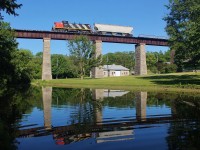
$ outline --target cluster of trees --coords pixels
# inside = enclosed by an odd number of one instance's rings
[[[21,59],[17,59],[16,62],[19,65],[18,70],[24,71],[24,72],[28,77],[30,80],[35,79],[41,79],[42,73],[42,57],[43,53],[41,52],[39,52],[34,55],[33,55],[31,51],[27,49],[19,49],[18,52],[18,58],[20,58]],[[53,54],[51,55],[52,67],[52,74],[53,78],[74,78],[79,77],[78,67],[75,65],[74,64],[71,57],[59,54]]]
[[[177,68],[176,64],[170,64],[170,50],[169,50],[165,52],[147,52],[146,55],[147,67],[150,72],[155,73],[169,73],[176,72]]]
[[[81,77],[81,72],[82,68],[78,64],[80,58],[76,57],[74,56],[76,55],[70,55],[70,56],[59,54],[52,54],[51,57],[52,72],[52,76],[54,79],[65,78],[76,78]],[[23,49],[19,49],[17,52],[17,59],[15,61],[18,65],[17,69],[24,73],[28,79],[41,79],[42,69],[42,52],[39,52],[34,55],[32,54],[30,50]],[[167,52],[147,52],[146,57],[147,62],[147,66],[150,72],[157,73],[166,73],[175,72],[176,70],[176,65],[172,64],[168,64],[165,62],[169,62],[170,58],[170,51],[165,51]],[[132,71],[134,70],[135,62],[134,57],[134,52],[117,52],[115,53],[110,53],[103,55],[102,65],[108,65],[106,64],[112,65],[110,64],[122,65],[128,68]],[[82,74],[82,76],[89,76],[91,68],[92,67],[97,63],[93,63],[96,59],[95,60],[89,59],[85,59],[86,62],[82,62],[84,65],[85,70]]]
[[[134,69],[135,62],[134,57],[135,59],[135,53],[132,51],[128,52],[122,52],[108,53],[104,55],[103,56],[103,64],[106,65],[113,65],[111,64],[121,65],[132,70]]]
[[[176,72],[176,68],[177,68],[175,64],[171,64],[167,63],[170,62],[170,50],[169,50],[165,52],[147,52],[146,55],[147,67],[150,72],[155,73],[167,73]],[[134,71],[135,61],[135,54],[132,50],[131,52],[123,52],[109,53],[104,55],[103,58],[103,64],[106,65],[116,64],[117,65],[121,65],[131,70],[132,71]]]
[[[77,66],[73,63],[73,61],[71,57],[59,54],[58,56],[58,54],[54,54],[51,56],[52,64],[52,76],[54,79],[63,78],[74,78],[79,77],[79,70]]]
[[[83,61],[87,61],[80,64],[78,64],[80,58],[74,55],[66,56],[68,55],[56,54],[52,54],[51,57],[52,72],[52,76],[54,79],[65,78],[77,78],[83,76],[89,76],[91,68],[95,65],[100,65],[92,62],[97,61],[97,59],[88,58]],[[18,64],[18,70],[20,70],[30,79],[41,79],[42,69],[42,54],[44,53],[40,52],[36,53],[36,55],[33,55],[30,50],[23,49],[19,49],[17,52],[18,56],[17,57],[18,59],[14,62]],[[154,73],[164,73],[175,72],[176,70],[176,65],[172,64],[168,64],[165,62],[169,62],[170,58],[170,51],[165,51],[167,52],[147,52],[147,59],[146,57],[148,70]],[[128,68],[132,71],[134,70],[135,63],[134,56],[134,52],[117,52],[115,53],[110,53],[103,55],[102,65],[108,65],[106,64],[112,65],[110,64],[122,65]],[[81,71],[84,67],[85,71],[81,74]],[[80,67],[80,65],[83,65],[83,68]]]

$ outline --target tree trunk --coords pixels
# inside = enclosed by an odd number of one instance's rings
[[[82,81],[83,78],[83,63],[81,61],[80,66],[80,72],[81,70],[80,75]]]
[[[194,67],[195,71],[194,69],[195,73],[197,73],[197,66],[194,62]]]

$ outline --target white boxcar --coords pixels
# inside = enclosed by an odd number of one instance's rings
[[[127,26],[112,25],[106,24],[96,24],[95,22],[94,27],[94,29],[98,32],[105,34],[108,33],[112,33],[119,34],[121,33],[122,35],[129,34],[127,35],[132,35],[132,33],[133,27]]]

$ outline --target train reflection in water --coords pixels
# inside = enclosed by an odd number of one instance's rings
[[[95,143],[113,142],[129,140],[133,140],[133,130],[125,130],[117,131],[117,128],[116,131],[99,132],[87,133],[77,134],[73,135],[69,135],[65,133],[59,134],[53,134],[53,139],[55,140],[56,144],[61,145],[68,144],[81,141],[86,140],[90,138],[94,138]]]

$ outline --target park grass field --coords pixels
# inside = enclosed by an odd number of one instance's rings
[[[62,87],[77,88],[84,88],[115,89],[119,89],[141,91],[160,91],[181,92],[195,92],[200,93],[200,73],[188,72],[190,73],[183,73],[163,74],[155,75],[137,76],[115,77],[109,77],[98,79],[96,79],[86,78],[82,80],[77,78],[75,79],[55,79],[47,81],[37,80],[33,81],[32,83],[33,85],[42,86]]]

